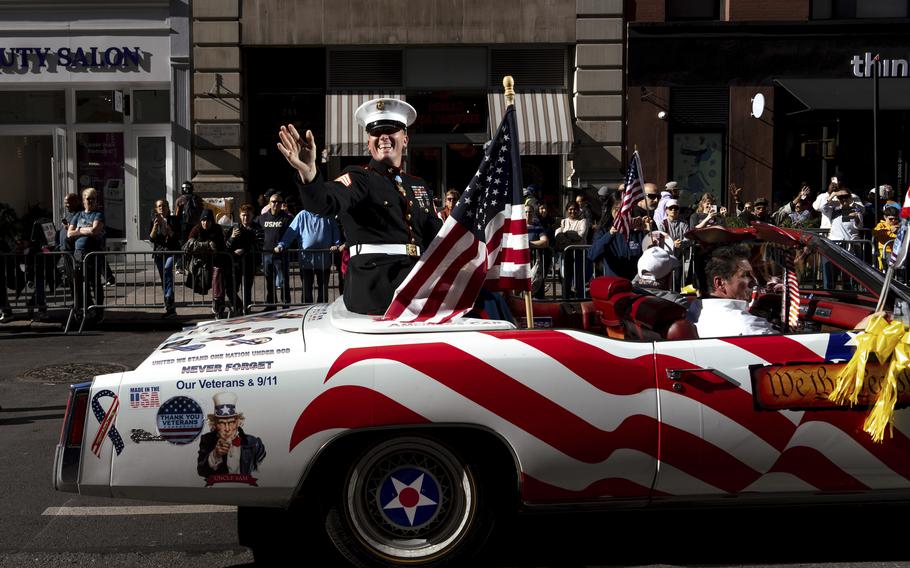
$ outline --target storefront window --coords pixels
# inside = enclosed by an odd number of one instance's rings
[[[856,18],[906,18],[908,15],[908,6],[907,0],[865,0],[856,3]]]
[[[133,123],[166,123],[170,122],[170,94],[168,90],[132,90],[132,101]]]
[[[417,110],[417,117],[416,121],[409,130],[409,134],[446,134],[469,133],[486,133],[488,128],[487,105],[487,99],[485,94],[474,94],[454,93],[443,91],[437,91],[429,93],[408,94],[407,101]]]
[[[723,188],[724,147],[723,134],[715,132],[674,133],[672,143],[672,179],[678,181],[682,201],[685,206],[696,204],[704,192],[712,193],[719,204],[723,204],[724,193]]]
[[[79,190],[93,186],[98,192],[101,201],[100,205],[105,215],[105,233],[108,238],[124,238],[125,218],[124,154],[123,133],[78,133],[76,137],[77,153],[77,177]]]
[[[720,14],[721,2],[718,0],[667,0],[667,21],[716,20],[720,20]]]
[[[833,19],[878,18],[908,18],[908,0],[812,0],[811,11],[811,17],[816,20]]]
[[[52,147],[52,136],[0,136],[0,169],[3,173],[3,182],[0,186],[0,211],[8,206],[14,211],[16,219],[21,222],[16,226],[8,226],[0,227],[0,239],[14,238],[23,235],[28,235],[31,228],[30,223],[40,217],[52,217],[52,171],[51,167]]]
[[[82,123],[123,123],[122,100],[122,92],[107,90],[109,91],[76,91],[76,121]]]
[[[65,96],[63,91],[0,91],[0,124],[59,124],[65,122]]]

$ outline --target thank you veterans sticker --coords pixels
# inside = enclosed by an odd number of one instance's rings
[[[201,432],[205,422],[205,417],[201,407],[194,399],[184,396],[175,396],[166,401],[159,409],[157,415],[157,426],[160,436],[167,441],[176,444],[188,444],[195,440]]]

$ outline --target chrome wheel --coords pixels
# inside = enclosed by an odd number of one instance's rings
[[[381,444],[364,454],[352,468],[345,486],[345,515],[356,537],[370,554],[391,562],[416,563],[429,562],[447,555],[472,529],[477,506],[477,494],[474,476],[455,454],[437,442],[423,438],[403,438]]]

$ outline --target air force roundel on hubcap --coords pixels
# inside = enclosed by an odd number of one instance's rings
[[[426,524],[433,519],[439,509],[440,499],[438,483],[435,478],[424,470],[411,467],[405,467],[394,471],[388,475],[381,485],[379,493],[379,505],[384,514],[390,522],[403,528],[418,528]]]

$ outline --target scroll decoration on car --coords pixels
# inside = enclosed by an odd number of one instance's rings
[[[871,318],[863,331],[855,337],[856,351],[850,360],[837,376],[834,388],[829,396],[830,400],[841,405],[856,405],[870,378],[867,369],[871,362],[876,362],[887,369],[878,389],[878,395],[864,424],[864,431],[870,434],[874,442],[883,442],[885,430],[892,424],[894,411],[898,400],[898,380],[910,365],[910,331],[899,321],[888,322],[882,315],[876,315]]]

